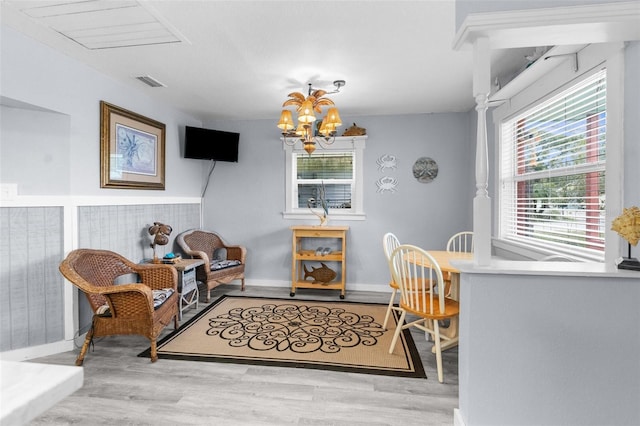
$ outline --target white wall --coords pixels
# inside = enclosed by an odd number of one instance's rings
[[[344,129],[354,123],[367,129],[368,138],[364,152],[364,205],[367,218],[363,221],[330,221],[335,225],[349,225],[347,257],[347,289],[364,289],[372,285],[387,292],[388,272],[382,249],[382,236],[388,231],[394,232],[402,241],[432,248],[443,248],[451,234],[471,227],[473,187],[473,161],[475,154],[472,143],[471,114],[467,113],[401,116],[343,117]],[[246,245],[248,250],[247,273],[248,280],[269,280],[282,284],[290,283],[291,232],[289,226],[297,224],[316,224],[317,219],[299,220],[284,220],[282,216],[285,200],[285,155],[275,121],[261,120],[257,121],[222,121],[207,123],[207,127],[240,132],[239,164],[218,162],[204,201],[204,225],[220,232],[229,242]],[[440,165],[437,180],[427,184],[417,182],[412,175],[412,166],[418,157],[432,157]],[[378,193],[375,181],[384,176],[392,176],[398,180],[397,193]],[[398,168],[394,171],[379,172],[376,160],[384,154],[396,155]]]

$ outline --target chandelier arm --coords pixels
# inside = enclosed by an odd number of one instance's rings
[[[330,137],[326,137],[318,136],[314,137],[314,140],[323,148],[327,148],[327,146],[332,145],[335,141],[336,136],[335,134]]]
[[[289,136],[285,133],[282,133],[282,138],[284,143],[289,146],[293,146],[298,142],[301,140],[297,135],[294,137]]]

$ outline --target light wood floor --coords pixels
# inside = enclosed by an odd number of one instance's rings
[[[453,425],[453,408],[458,407],[458,360],[456,347],[443,353],[445,384],[440,384],[437,379],[435,355],[431,353],[431,343],[426,341],[423,333],[418,330],[412,333],[421,355],[428,379],[414,379],[316,370],[160,359],[155,363],[136,356],[148,347],[148,339],[136,336],[115,336],[97,340],[93,351],[89,350],[84,363],[84,386],[33,421],[33,425],[339,425]],[[289,288],[249,287],[241,294],[237,285],[217,287],[212,293],[212,301],[222,294],[289,298]],[[308,290],[298,289],[295,299],[338,300],[339,291]],[[388,302],[389,294],[369,292],[347,292],[345,301]],[[68,365],[73,365],[78,351],[73,351],[31,360],[35,362]],[[190,309],[184,314],[183,322],[193,316],[195,309]],[[170,325],[163,335],[174,330]],[[207,305],[200,302],[199,311]]]

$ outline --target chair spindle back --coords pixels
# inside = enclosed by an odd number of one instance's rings
[[[401,245],[393,251],[389,261],[389,265],[393,278],[399,287],[401,295],[401,306],[409,312],[422,313],[436,316],[445,312],[445,294],[444,281],[441,269],[434,258],[426,251],[416,246],[410,245]]]
[[[473,232],[469,231],[465,231],[454,234],[450,239],[447,244],[447,252],[473,252],[474,248],[473,237]]]

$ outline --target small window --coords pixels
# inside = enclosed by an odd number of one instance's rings
[[[356,220],[364,218],[363,206],[362,161],[365,137],[338,137],[333,144],[318,149],[311,154],[307,154],[301,147],[285,145],[287,172],[287,190],[285,218],[305,218],[313,215],[309,208],[321,208],[321,194],[324,190],[324,198],[331,217],[347,220]]]
[[[320,152],[316,151],[312,154],[294,153],[295,159],[294,163],[295,167],[294,173],[295,179],[293,190],[297,192],[297,208],[314,207],[320,207],[321,192],[324,191],[324,199],[329,209],[338,209],[351,210],[352,204],[352,195],[354,191],[355,183],[354,152]]]

